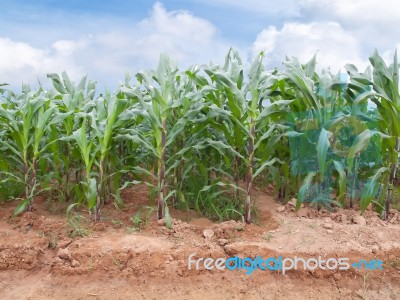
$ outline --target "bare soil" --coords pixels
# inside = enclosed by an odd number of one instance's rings
[[[191,212],[171,210],[174,225],[171,231],[160,222],[156,222],[154,212],[147,222],[135,227],[131,219],[143,205],[149,205],[147,190],[141,186],[124,192],[125,209],[118,211],[110,204],[102,210],[102,221],[96,223],[84,219],[71,226],[65,214],[66,205],[50,203],[43,196],[35,199],[34,211],[14,218],[11,214],[17,203],[9,202],[0,206],[0,299],[209,299],[400,299],[400,212],[393,210],[388,222],[382,222],[374,212],[368,210],[361,219],[357,210],[337,209],[333,212],[319,211],[306,206],[295,212],[291,202],[284,206],[276,202],[268,191],[256,191],[256,202],[258,210],[256,223],[248,225],[234,221],[217,223]],[[241,257],[270,256],[297,257],[347,257],[352,261],[363,259],[382,259],[385,269],[372,271],[350,269],[343,271],[318,270],[312,271],[292,270],[283,275],[279,272],[258,270],[247,276],[243,270],[228,271],[188,270],[188,256],[196,252],[198,257],[228,257],[237,255]],[[204,238],[204,229],[211,229],[212,237]],[[89,236],[77,236],[78,231]]]

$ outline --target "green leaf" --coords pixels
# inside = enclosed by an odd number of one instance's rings
[[[13,215],[16,216],[20,214],[25,211],[26,211],[27,207],[29,206],[30,202],[31,199],[29,198],[27,199],[26,199],[20,202],[20,203],[16,208],[14,211]]]
[[[265,162],[259,167],[253,175],[253,179],[257,177],[265,168],[272,165],[276,162],[280,162],[278,163],[283,164],[284,162],[277,158],[272,158],[274,159]]]
[[[72,210],[74,208],[81,205],[81,203],[73,203],[69,205],[67,209],[66,214],[69,215],[69,214]]]
[[[379,187],[379,181],[383,173],[385,173],[389,169],[385,167],[382,167],[375,171],[375,172],[373,176],[371,176],[366,184],[363,189],[360,205],[361,213],[363,213],[371,202],[373,198],[374,198]]]
[[[165,203],[165,224],[168,229],[172,229],[173,225],[172,227],[172,219],[170,215],[168,206]]]
[[[88,208],[91,209],[95,206],[97,198],[98,192],[97,182],[96,178],[90,178],[88,183],[87,186],[86,198],[88,202]]]
[[[299,191],[296,206],[296,210],[300,209],[301,205],[301,204],[304,200],[307,192],[311,186],[312,184],[313,178],[315,177],[316,173],[317,172],[310,172],[306,177],[303,182],[301,187]]]
[[[327,153],[330,146],[329,138],[331,137],[332,133],[331,133],[323,128],[322,127],[319,137],[317,147],[317,154],[318,164],[321,176],[321,178],[323,177],[325,173],[326,165]]]
[[[344,169],[342,165],[342,164],[337,161],[334,161],[334,166],[337,171],[339,174],[339,180],[338,178],[339,186],[339,193],[338,197],[340,202],[343,203],[344,199],[345,201],[347,182],[347,177]]]

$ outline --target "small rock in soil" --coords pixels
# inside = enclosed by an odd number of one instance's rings
[[[165,219],[159,219],[157,222],[159,226],[164,226],[165,224]]]
[[[57,253],[57,256],[61,258],[66,260],[70,260],[71,259],[71,255],[68,249],[66,248],[62,249],[59,249]]]
[[[214,235],[214,231],[211,229],[205,229],[203,232],[203,236],[207,239],[209,239],[213,237]]]
[[[226,239],[219,239],[219,244],[222,246],[224,246],[228,244],[228,240]]]
[[[71,264],[71,266],[75,268],[75,267],[79,267],[80,265],[79,261],[75,260],[73,260]]]
[[[355,215],[357,216],[354,216],[352,220],[353,222],[353,223],[361,225],[366,225],[366,221],[364,217],[360,215]]]
[[[294,207],[296,206],[297,199],[296,198],[292,198],[288,203],[290,205]]]
[[[328,229],[333,229],[333,224],[331,223],[324,223],[323,226],[323,228]]]
[[[281,212],[285,211],[285,206],[279,206],[276,210],[279,212]]]
[[[59,264],[63,264],[63,260],[62,259],[58,257],[54,257],[52,261],[52,266],[58,265]]]
[[[379,246],[378,245],[374,245],[373,247],[372,245],[371,252],[373,253],[377,253],[379,250]]]

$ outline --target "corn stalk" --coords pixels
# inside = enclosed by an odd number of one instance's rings
[[[227,146],[231,152],[244,161],[246,168],[246,176],[245,223],[251,223],[251,214],[253,186],[254,178],[260,174],[265,168],[274,164],[278,159],[271,157],[256,157],[256,151],[273,133],[275,128],[272,124],[268,124],[269,117],[273,115],[282,113],[281,107],[287,105],[293,101],[280,100],[272,103],[268,107],[263,107],[259,105],[262,100],[267,97],[269,85],[267,85],[270,74],[264,70],[263,63],[264,54],[260,53],[252,62],[248,76],[248,82],[244,83],[243,76],[243,66],[237,53],[231,50],[226,59],[224,68],[215,67],[206,69],[211,79],[217,83],[221,93],[227,95],[227,102],[219,104],[219,106],[228,109],[229,121],[225,123],[233,127],[234,137],[226,139]],[[246,157],[233,150],[242,147],[247,144]],[[257,126],[263,124],[262,131],[269,125],[270,127],[257,137],[256,132],[258,131]],[[216,100],[225,100],[225,97],[220,97]],[[222,130],[228,132],[229,130],[223,127]],[[215,128],[221,127],[219,122]],[[257,160],[257,166],[254,165]]]

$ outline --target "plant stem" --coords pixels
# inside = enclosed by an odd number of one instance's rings
[[[385,205],[384,219],[387,220],[389,215],[390,207],[393,195],[393,185],[398,163],[398,155],[400,143],[400,138],[396,138],[395,151],[395,156],[392,163],[391,168],[389,182],[387,189],[387,194],[386,198]]]
[[[356,181],[358,169],[358,164],[359,160],[358,158],[358,154],[356,154],[354,165],[353,178],[352,188],[351,193],[350,204],[350,208],[353,208],[355,198],[356,188]]]
[[[65,170],[66,181],[65,184],[65,199],[68,204],[70,200],[70,186],[69,188],[70,180],[70,158],[69,160],[70,154],[70,145],[71,144],[67,143],[66,150]]]
[[[234,190],[234,193],[235,199],[238,199],[239,191],[237,188],[239,185],[239,171],[240,159],[237,155],[235,158],[234,165],[234,181],[236,186]],[[235,149],[235,151],[239,152],[240,151],[237,146]]]
[[[161,145],[162,149],[161,152],[161,158],[159,159],[158,182],[159,191],[158,204],[158,219],[162,219],[164,216],[164,209],[165,205],[164,200],[165,170],[166,150],[166,137],[167,125],[167,121],[164,117],[162,120],[162,128]]]
[[[254,152],[255,127],[255,123],[253,118],[251,118],[250,125],[250,138],[248,150],[249,154],[249,159],[247,169],[247,174],[246,178],[247,186],[247,194],[245,206],[245,220],[248,225],[251,221],[251,206],[252,188],[253,174]]]
[[[101,197],[103,189],[102,189],[104,170],[104,160],[103,157],[100,161],[99,168],[99,179],[97,191],[97,195],[95,211],[95,220],[98,221],[100,220],[100,213],[101,201]]]

